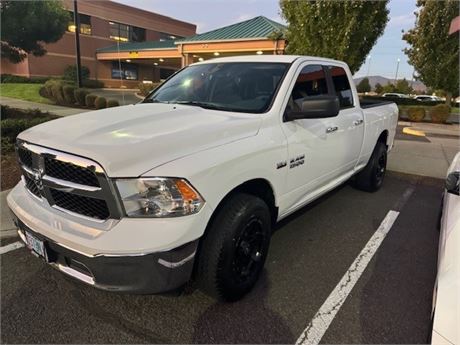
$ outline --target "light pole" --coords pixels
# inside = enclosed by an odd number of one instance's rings
[[[74,16],[75,34],[76,56],[77,79],[77,87],[80,88],[82,87],[81,72],[81,67],[80,46],[79,34],[80,28],[79,17],[78,13],[77,0],[74,0]]]
[[[368,55],[367,57],[368,63],[366,77],[368,77],[370,72],[371,60],[371,55]]]
[[[399,59],[398,57],[397,62],[395,77],[395,84],[397,83],[398,71],[399,71],[400,57]]]

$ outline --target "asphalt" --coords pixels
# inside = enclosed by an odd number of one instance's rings
[[[294,343],[391,209],[400,213],[388,235],[358,281],[322,339],[322,343],[425,343],[430,332],[430,318],[432,291],[435,278],[438,238],[437,225],[443,181],[432,178],[388,172],[382,189],[376,193],[367,193],[355,190],[347,184],[333,191],[280,223],[273,235],[266,267],[254,290],[241,301],[230,304],[217,303],[190,284],[182,291],[166,295],[145,296],[125,295],[103,292],[74,281],[49,267],[24,248],[1,255],[1,343]]]

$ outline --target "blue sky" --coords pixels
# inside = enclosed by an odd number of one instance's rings
[[[216,28],[252,18],[259,15],[263,15],[276,21],[283,22],[279,14],[278,0],[115,0],[122,3],[155,12],[189,22],[197,24],[197,32],[202,33]],[[384,32],[370,53],[370,66],[368,60],[356,74],[355,77],[366,76],[369,68],[369,75],[379,75],[391,78],[395,77],[398,57],[401,61],[399,67],[398,78],[404,77],[408,79],[412,77],[413,68],[407,63],[407,59],[402,50],[405,46],[401,31],[409,29],[414,26],[415,18],[414,14],[416,0],[391,0],[389,4],[390,14],[390,20]]]

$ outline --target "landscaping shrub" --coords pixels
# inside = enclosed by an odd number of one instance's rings
[[[110,107],[115,107],[119,106],[119,104],[118,100],[111,99],[107,101],[107,105],[108,109]]]
[[[66,103],[70,105],[74,105],[76,102],[74,94],[75,89],[73,86],[69,85],[64,85],[63,88],[63,92],[64,98]]]
[[[70,84],[67,84],[69,83],[62,80],[52,79],[51,79],[46,82],[44,86],[46,90],[47,97],[56,103],[65,105],[66,104],[66,100],[64,94],[63,87]]]
[[[145,97],[146,96],[154,89],[161,84],[159,83],[139,83],[138,87],[139,89],[139,94]]]
[[[87,107],[94,108],[95,104],[95,99],[96,101],[97,96],[93,94],[87,94],[85,98],[85,103]]]
[[[1,108],[2,115],[1,126],[1,150],[2,154],[13,151],[16,138],[19,133],[31,127],[50,120],[58,118],[58,116],[52,115],[46,112],[42,112],[37,109],[29,109],[27,110],[12,108],[2,105]]]
[[[81,106],[86,106],[86,95],[90,94],[89,93],[87,90],[79,88],[78,88],[74,90],[74,97],[77,103]]]
[[[88,88],[102,88],[104,87],[104,83],[98,80],[89,79],[87,80],[83,80],[82,82],[82,86]]]
[[[77,70],[76,65],[69,65],[65,68],[62,79],[67,80],[73,82],[71,83],[76,83],[77,81]],[[81,71],[81,77],[82,81],[89,79],[90,71],[88,67],[82,65],[81,68],[80,73]]]
[[[7,74],[1,74],[0,77],[0,82],[3,83],[33,83],[42,84],[49,80],[51,78],[49,77],[29,77],[19,76]]]
[[[39,91],[39,95],[42,97],[46,98],[50,98],[49,97],[47,90],[45,86],[41,86],[43,87],[40,87]]]
[[[407,113],[409,120],[414,122],[418,122],[422,121],[425,117],[425,108],[421,106],[414,106],[407,108]]]
[[[432,122],[437,123],[445,123],[447,120],[450,114],[451,110],[450,106],[446,104],[440,104],[431,108],[429,112]]]
[[[106,108],[107,104],[106,98],[104,97],[98,97],[95,99],[94,106],[97,109],[101,109]]]

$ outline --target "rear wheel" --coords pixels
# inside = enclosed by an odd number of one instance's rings
[[[234,301],[239,299],[253,288],[263,268],[268,251],[271,232],[271,221],[269,209],[264,201],[257,197],[246,194],[236,194],[227,201],[220,209],[206,235],[203,240],[198,262],[197,279],[199,287],[208,294],[218,299],[228,301]]]
[[[359,189],[370,192],[374,192],[378,190],[382,186],[384,178],[386,172],[387,158],[387,152],[386,145],[379,141],[376,145],[367,165],[364,169],[355,176],[354,181],[354,186]]]

